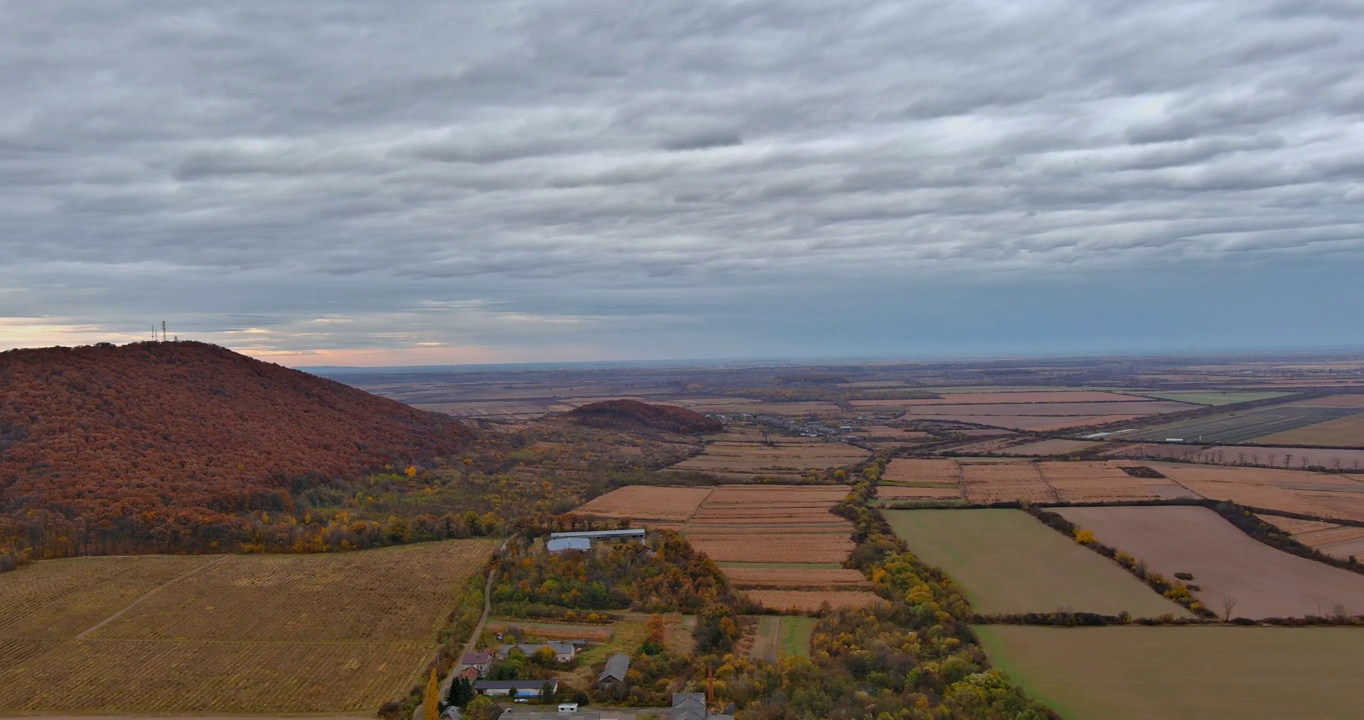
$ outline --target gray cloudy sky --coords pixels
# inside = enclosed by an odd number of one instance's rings
[[[143,339],[163,317],[174,332],[295,365],[713,357],[969,354],[1364,344],[1364,5],[1357,0],[829,2],[567,1],[252,2],[0,0],[0,347]]]

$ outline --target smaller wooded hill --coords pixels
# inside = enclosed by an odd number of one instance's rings
[[[683,434],[701,434],[722,430],[722,423],[689,409],[670,405],[650,404],[634,400],[620,399],[587,404],[566,413],[567,417],[575,421],[589,426],[627,431],[641,429],[660,430]]]
[[[423,411],[328,380],[240,355],[222,347],[192,342],[153,343],[19,350],[0,353],[0,529],[36,548],[45,537],[52,554],[80,554],[85,548],[50,549],[53,542],[77,543],[101,535],[106,552],[118,552],[130,538],[163,538],[163,547],[186,547],[168,540],[182,536],[229,535],[235,516],[250,511],[293,511],[291,493],[374,468],[452,453],[469,442],[471,431],[449,417]]]

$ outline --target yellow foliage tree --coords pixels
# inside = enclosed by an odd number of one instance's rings
[[[415,478],[419,470],[414,466],[416,465],[411,465],[406,468],[405,473],[409,478]]]
[[[439,716],[439,685],[435,668],[431,668],[428,680],[423,697],[423,720],[438,720]]]
[[[1081,544],[1091,544],[1097,541],[1093,532],[1093,531],[1086,529],[1077,529],[1075,532],[1075,541]]]

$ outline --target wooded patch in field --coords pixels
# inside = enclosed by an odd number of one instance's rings
[[[1091,530],[1098,541],[1145,562],[1149,570],[1170,579],[1177,573],[1192,573],[1191,583],[1200,588],[1193,593],[1206,607],[1221,615],[1254,619],[1336,615],[1364,615],[1364,576],[1276,550],[1250,537],[1205,507],[1080,507],[1058,508],[1054,511],[1080,527]]]
[[[1068,720],[1280,720],[1284,718],[1355,718],[1364,702],[1364,647],[1358,628],[1172,627],[1143,627],[1059,628],[993,625],[974,628],[992,662]]]
[[[828,590],[772,590],[760,589],[747,591],[749,597],[769,609],[797,613],[818,611],[827,603],[832,609],[866,607],[884,600],[868,591]]]
[[[1127,612],[1134,617],[1190,616],[1186,610],[1152,591],[1113,562],[1060,535],[1020,510],[985,509],[981,510],[896,510],[883,512],[887,520],[912,553],[926,563],[942,568],[963,588],[976,612],[983,615],[1057,611],[1062,609],[1111,615]]]
[[[0,706],[2,712],[123,713],[202,713],[371,712],[411,687],[416,674],[435,651],[439,633],[465,583],[493,551],[496,541],[461,540],[328,555],[246,555],[182,557],[85,558],[46,561],[0,576]]]

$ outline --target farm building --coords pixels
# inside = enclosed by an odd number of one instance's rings
[[[603,530],[561,532],[551,533],[550,539],[584,538],[595,541],[643,540],[647,532],[641,528],[632,529]]]
[[[560,662],[568,662],[573,660],[577,652],[577,646],[571,643],[550,641],[546,643],[530,644],[504,645],[500,647],[497,654],[498,658],[505,659],[515,650],[519,650],[526,656],[532,656],[547,648],[551,649],[555,654],[556,660]]]
[[[616,653],[608,658],[603,671],[598,677],[596,682],[597,688],[615,690],[623,687],[630,664],[630,656],[625,653]]]
[[[592,547],[592,540],[589,538],[556,538],[548,541],[546,547],[550,553],[560,553],[568,551],[589,551]]]
[[[637,541],[642,542],[646,536],[646,531],[642,529],[625,529],[617,530],[579,531],[551,533],[546,545],[547,550],[552,553],[559,553],[569,551],[589,551],[594,543],[602,541],[612,542],[629,541]]]
[[[533,699],[542,698],[547,688],[550,693],[558,692],[558,680],[505,680],[501,681],[487,680],[481,680],[473,684],[475,692],[481,695]]]

